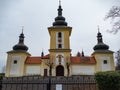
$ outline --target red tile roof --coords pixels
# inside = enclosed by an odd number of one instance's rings
[[[25,62],[27,64],[40,64],[42,61],[41,57],[28,57]]]
[[[76,55],[75,57],[71,57],[71,63],[76,64],[95,64],[96,62],[95,58],[93,57],[85,56],[81,57],[83,56],[78,57]]]
[[[94,57],[84,56],[82,57],[81,55],[80,57],[76,56],[72,56],[71,59],[71,63],[74,64],[95,64],[96,62],[95,58]],[[40,64],[42,61],[42,59],[49,59],[50,57],[49,53],[48,55],[46,55],[42,57],[27,57],[26,61],[24,62],[27,64]]]

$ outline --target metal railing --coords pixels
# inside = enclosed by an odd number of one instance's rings
[[[58,77],[51,77],[53,76],[49,77],[33,76],[28,76],[24,77],[15,77],[5,78],[7,77],[0,78],[0,90],[97,90],[96,82],[95,81],[94,76],[76,76],[66,77],[62,76]]]

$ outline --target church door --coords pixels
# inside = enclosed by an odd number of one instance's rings
[[[56,76],[64,76],[64,67],[60,65],[56,67]]]

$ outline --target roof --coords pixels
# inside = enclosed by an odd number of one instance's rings
[[[42,61],[41,57],[27,57],[26,61],[24,62],[27,64],[40,64]]]
[[[74,64],[95,64],[96,62],[95,58],[94,57],[86,56],[72,56],[71,59],[71,63]],[[41,64],[43,58],[44,59],[49,59],[50,57],[50,55],[48,54],[42,57],[37,56],[39,57],[35,56],[37,57],[33,56],[35,57],[27,57],[26,61],[24,62],[27,64]]]
[[[96,50],[92,53],[98,52],[96,53],[114,53],[114,51],[108,50]]]
[[[71,57],[71,63],[74,64],[95,64],[96,62],[95,58],[94,57],[84,56],[79,56],[81,57],[73,56],[75,57]]]
[[[49,59],[50,55],[51,54],[48,54],[42,57],[40,58],[45,59]]]

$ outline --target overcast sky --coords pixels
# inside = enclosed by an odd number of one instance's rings
[[[41,54],[42,49],[46,55],[47,53],[48,55],[49,43],[50,37],[49,36],[48,29],[47,28],[51,26],[54,21],[54,19],[57,15],[57,11],[59,3],[58,2],[60,1],[56,0],[0,0],[0,66],[4,66],[6,62],[7,56],[6,52],[11,50],[14,45],[18,43],[19,36],[21,32],[21,26],[24,26],[25,42],[25,44],[29,47],[29,51],[27,51],[33,55],[31,56],[40,56]],[[63,15],[66,19],[66,23],[67,22],[69,26],[73,27],[71,37],[71,43],[72,55],[77,55],[75,54],[79,51],[81,52],[83,48],[85,55],[91,55],[93,52],[93,46],[97,44],[97,40],[96,36],[98,31],[97,27],[99,24],[100,30],[102,34],[104,43],[105,43],[110,46],[110,50],[115,51],[119,50],[120,49],[119,44],[120,46],[120,40],[118,37],[120,36],[120,32],[119,31],[116,35],[106,32],[106,30],[111,28],[110,20],[104,21],[105,16],[109,10],[113,5],[120,5],[120,0],[61,0],[61,2],[63,10]]]

